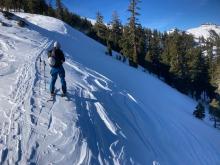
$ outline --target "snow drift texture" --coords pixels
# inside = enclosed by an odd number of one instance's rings
[[[54,18],[36,15],[18,13],[17,15],[27,20],[29,26],[21,29],[14,20],[6,21],[0,13],[0,19],[8,25],[8,27],[0,27],[0,154],[0,164],[16,164],[21,165],[30,164],[45,165],[100,164],[106,165],[117,164],[125,165],[134,164],[148,165],[152,164],[171,165],[216,165],[220,164],[220,132],[192,116],[196,103],[188,97],[179,93],[156,78],[148,74],[132,68],[104,54],[106,48],[83,34],[73,29],[64,23]],[[49,95],[48,89],[50,78],[50,69],[47,64],[44,71],[44,63],[47,59],[47,52],[54,40],[58,40],[61,44],[66,56],[66,61],[64,65],[69,94],[69,98],[60,98],[61,93],[59,80],[56,85],[57,94],[54,102],[47,102]]]

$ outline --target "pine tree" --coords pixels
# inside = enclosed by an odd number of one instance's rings
[[[131,55],[129,55],[130,65],[135,66],[133,67],[137,67],[138,61],[137,43],[137,35],[136,28],[137,30],[136,26],[138,25],[137,21],[138,22],[137,16],[141,15],[138,12],[139,9],[141,9],[137,6],[140,1],[141,0],[130,0],[130,4],[128,10],[129,11],[131,15],[129,19],[129,37],[133,51]]]
[[[207,53],[206,57],[207,55],[207,63],[209,67],[210,82],[212,82],[213,77],[212,77],[214,74],[213,75],[214,71],[214,67],[213,63],[214,59],[213,48],[213,43],[208,41],[206,43],[206,47],[205,48]]]
[[[201,102],[199,102],[196,107],[195,111],[193,113],[194,116],[200,119],[203,119],[205,116],[205,109]]]
[[[47,14],[52,17],[55,17],[55,12],[50,2],[48,5],[48,7]]]
[[[211,60],[211,65],[212,69],[210,69],[211,73],[210,72],[211,76],[211,84],[217,89],[216,93],[217,91],[220,95],[220,37],[216,37],[216,39],[213,44],[214,46],[215,44],[215,48],[217,49],[213,50],[213,56],[214,54],[212,61]]]
[[[216,90],[215,92],[218,92],[220,95],[220,57],[219,57],[217,58],[216,58],[212,65],[213,65],[213,71],[211,77],[212,77],[211,82],[212,86],[214,86]]]
[[[63,20],[64,18],[64,8],[62,3],[61,0],[56,0],[56,14],[57,18]]]
[[[207,68],[205,64],[205,60],[202,54],[202,52],[200,48],[191,48],[191,49],[187,51],[189,57],[188,64],[190,80],[190,88],[192,95],[193,96],[194,96],[194,92],[197,100],[200,98],[202,92],[205,91],[206,88],[208,83],[208,72]]]
[[[92,28],[93,26],[90,21],[89,21],[85,18],[81,20],[80,28],[80,32],[81,31],[86,34],[88,35],[92,32]]]
[[[130,60],[130,55],[132,55],[133,51],[131,43],[129,39],[129,34],[130,36],[129,29],[129,25],[128,27],[127,25],[123,27],[123,34],[121,40],[119,41],[119,45],[121,49],[121,51],[120,51],[123,56],[129,58]]]
[[[114,11],[112,15],[112,20],[110,24],[111,24],[111,28],[109,30],[110,34],[109,35],[109,39],[111,43],[112,41],[112,46],[114,50],[118,51],[120,50],[119,45],[119,41],[121,40],[122,34],[122,30],[123,28],[120,20],[118,15],[116,11]]]
[[[106,54],[110,55],[111,57],[112,55],[112,48],[109,40],[107,40],[107,49]]]
[[[23,7],[24,9],[24,2],[25,4],[24,0],[17,0],[16,3],[16,8],[19,12]]]
[[[166,32],[163,36],[163,40],[162,38],[164,47],[161,57],[161,62],[166,65],[169,66],[170,66],[171,54],[171,49],[174,45],[173,41],[172,37],[173,38],[172,36],[167,34]]]
[[[174,76],[173,83],[174,83],[176,88],[180,90],[180,91],[184,93],[188,93],[190,91],[188,91],[190,86],[189,73],[189,69],[187,64],[189,59],[187,51],[194,47],[194,41],[193,36],[188,35],[184,33],[182,33],[177,30],[174,33],[169,36],[169,38],[168,43],[169,41],[168,47],[169,45],[168,52],[168,58],[170,62],[170,73]]]
[[[103,43],[104,44],[106,44],[107,34],[107,28],[105,24],[104,23],[104,18],[99,11],[98,13],[97,11],[96,18],[96,22],[94,26],[94,28],[98,37],[99,37],[99,41]]]
[[[146,53],[146,39],[145,30],[141,25],[140,23],[137,27],[136,31],[137,35],[136,33],[137,37],[137,50],[138,60],[138,64],[144,67],[145,65],[144,61]]]
[[[4,7],[5,7],[8,12],[10,8],[11,10],[13,7],[13,0],[4,0]]]
[[[0,9],[3,9],[5,6],[5,0],[1,0],[0,3]]]
[[[220,57],[220,35],[219,37],[216,41],[215,43],[216,47],[216,56],[219,57]]]
[[[220,103],[217,99],[213,99],[210,104],[209,108],[209,112],[212,117],[212,118],[214,121],[214,127],[216,128],[217,127],[217,123],[220,119]]]
[[[160,35],[158,31],[156,30],[154,30],[153,33],[150,38],[149,41],[148,47],[145,59],[148,63],[149,66],[150,64],[150,69],[151,71],[159,76],[160,64],[160,57],[161,53],[160,42]]]
[[[47,9],[47,5],[45,1],[46,0],[29,0],[26,2],[26,6],[24,6],[25,11],[28,12],[35,14],[43,14]]]
[[[169,47],[170,49],[169,42],[169,38],[167,33],[166,32],[162,34],[161,39],[161,45],[160,62],[160,73],[161,75],[164,79],[167,84],[172,85],[172,80],[171,82],[172,77],[171,79],[172,75],[169,73],[170,67],[170,61],[171,55],[170,57],[170,52]]]

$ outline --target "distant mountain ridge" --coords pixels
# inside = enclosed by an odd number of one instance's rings
[[[210,23],[205,23],[198,27],[189,29],[185,32],[189,32],[187,33],[192,34],[197,40],[200,37],[204,37],[204,39],[208,39],[211,35],[212,32],[210,31],[213,31],[220,36],[220,26],[216,24]]]
[[[219,25],[212,23],[203,23],[205,24],[201,24],[199,27],[191,28],[185,31],[177,28],[176,27],[171,29],[167,31],[168,34],[172,33],[177,30],[180,32],[185,32],[189,34],[192,34],[197,40],[200,37],[204,37],[204,39],[206,39],[210,37],[211,36],[211,32],[209,31],[213,31],[220,36],[220,25]]]
[[[191,28],[185,31],[182,30],[177,28],[173,28],[167,31],[168,34],[170,34],[174,32],[174,31],[178,31],[179,33],[186,32],[188,34],[190,34],[194,36],[195,40],[195,41],[199,42],[199,38],[204,38],[206,40],[211,37],[212,39],[213,35],[215,38],[216,36],[220,37],[220,26],[216,24],[212,23],[203,23],[205,24],[201,24],[199,27]]]

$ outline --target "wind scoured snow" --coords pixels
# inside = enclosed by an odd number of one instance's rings
[[[105,55],[105,47],[57,19],[38,15],[15,13],[27,21],[29,26],[24,28],[18,27],[15,20],[6,20],[0,12],[0,19],[11,27],[0,27],[0,63],[2,68],[0,74],[0,164],[37,164],[41,165],[58,164],[70,165],[75,164],[101,164],[105,165],[154,164],[168,165],[173,164],[183,165],[188,164],[201,165],[220,164],[220,131],[193,117],[192,113],[196,105],[195,101],[175,90],[153,76],[130,67],[110,57]],[[49,93],[48,88],[50,80],[50,67],[46,65],[44,75],[44,63],[47,59],[47,51],[57,39],[60,42],[66,56],[66,61],[64,65],[68,89],[68,97],[62,99],[59,79],[56,85],[56,96],[54,102],[48,102]]]
[[[61,20],[54,19],[50,17],[45,16],[43,17],[40,15],[33,14],[21,13],[17,13],[18,16],[25,19],[29,21],[33,24],[39,26],[44,29],[49,30],[47,31],[57,32],[62,34],[66,34],[68,33],[64,22],[60,21]]]

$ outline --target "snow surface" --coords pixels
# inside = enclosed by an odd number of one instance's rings
[[[0,20],[7,23],[9,27],[0,26],[0,136],[0,164],[13,164],[24,165],[28,164],[51,165],[59,164],[72,165],[89,164],[94,165],[98,164],[109,165],[113,164],[117,165],[121,164],[125,165],[134,164],[148,165],[152,164],[171,165],[216,165],[220,164],[220,131],[193,117],[192,112],[196,106],[196,102],[175,90],[153,76],[130,67],[110,57],[105,55],[105,47],[72,28],[59,20],[49,17],[20,13],[16,14],[27,20],[29,26],[25,28],[18,27],[16,21],[5,20],[0,13]],[[48,89],[50,78],[50,68],[46,64],[44,76],[44,63],[47,59],[47,52],[55,39],[60,42],[65,53],[66,57],[65,69],[68,88],[68,98],[61,98],[60,81],[56,85],[56,97],[54,102],[47,102],[49,95]]]
[[[204,24],[200,26],[200,27],[188,29],[187,32],[191,34],[197,39],[198,39],[198,38],[203,36],[205,38],[203,39],[208,39],[210,36],[210,30],[211,30],[215,31],[219,36],[220,34],[220,26],[212,24]]]

